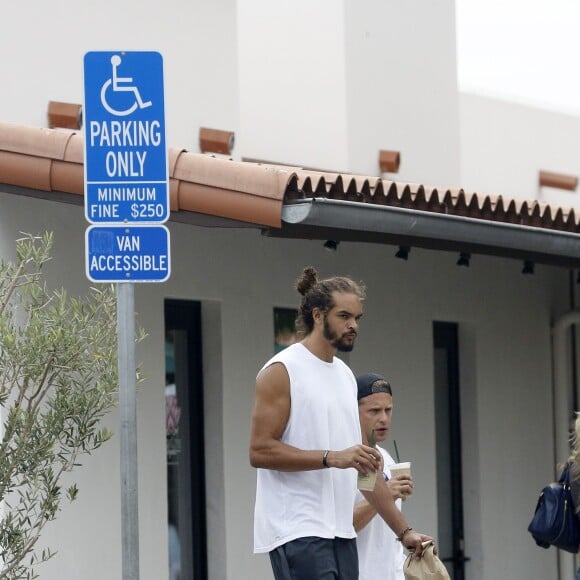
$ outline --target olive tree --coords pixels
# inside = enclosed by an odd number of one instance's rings
[[[35,566],[53,556],[54,550],[39,547],[39,539],[46,524],[57,517],[62,501],[74,501],[79,491],[74,483],[63,488],[63,475],[78,467],[81,456],[92,453],[111,437],[111,432],[101,426],[101,419],[117,402],[116,302],[113,287],[92,288],[82,299],[69,296],[65,290],[50,290],[43,278],[43,267],[51,258],[52,234],[39,236],[25,235],[16,242],[16,260],[0,262],[0,579],[36,579]]]

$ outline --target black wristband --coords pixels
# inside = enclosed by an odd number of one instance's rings
[[[322,461],[323,467],[328,468],[329,466],[327,462],[327,458],[330,451],[328,450],[324,450]]]

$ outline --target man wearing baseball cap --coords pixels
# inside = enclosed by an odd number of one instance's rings
[[[374,580],[378,578],[386,580],[404,580],[403,566],[405,558],[402,545],[395,534],[382,518],[376,516],[378,512],[367,502],[362,494],[358,491],[354,512],[354,526],[357,533],[357,544],[360,580]],[[359,415],[363,437],[367,441],[382,442],[388,437],[393,409],[392,388],[382,375],[374,373],[367,373],[357,377]],[[376,447],[383,457],[383,475],[400,511],[402,500],[411,494],[413,487],[412,478],[408,475],[401,475],[391,478],[389,466],[395,463],[389,453],[381,447]]]

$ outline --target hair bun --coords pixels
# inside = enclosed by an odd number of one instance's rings
[[[310,266],[304,268],[302,275],[297,279],[296,284],[296,288],[299,293],[304,296],[318,281],[317,277],[317,273],[314,267]]]

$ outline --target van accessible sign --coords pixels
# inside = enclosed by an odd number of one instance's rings
[[[163,63],[160,53],[156,52],[88,52],[84,58],[84,107],[83,111],[85,136],[85,217],[90,223],[164,223],[169,217],[168,167],[165,134]]]
[[[165,282],[170,276],[169,231],[165,226],[142,225],[142,226],[93,225],[87,228],[85,235],[85,245],[87,249],[86,264],[86,273],[88,278],[95,282]]]

